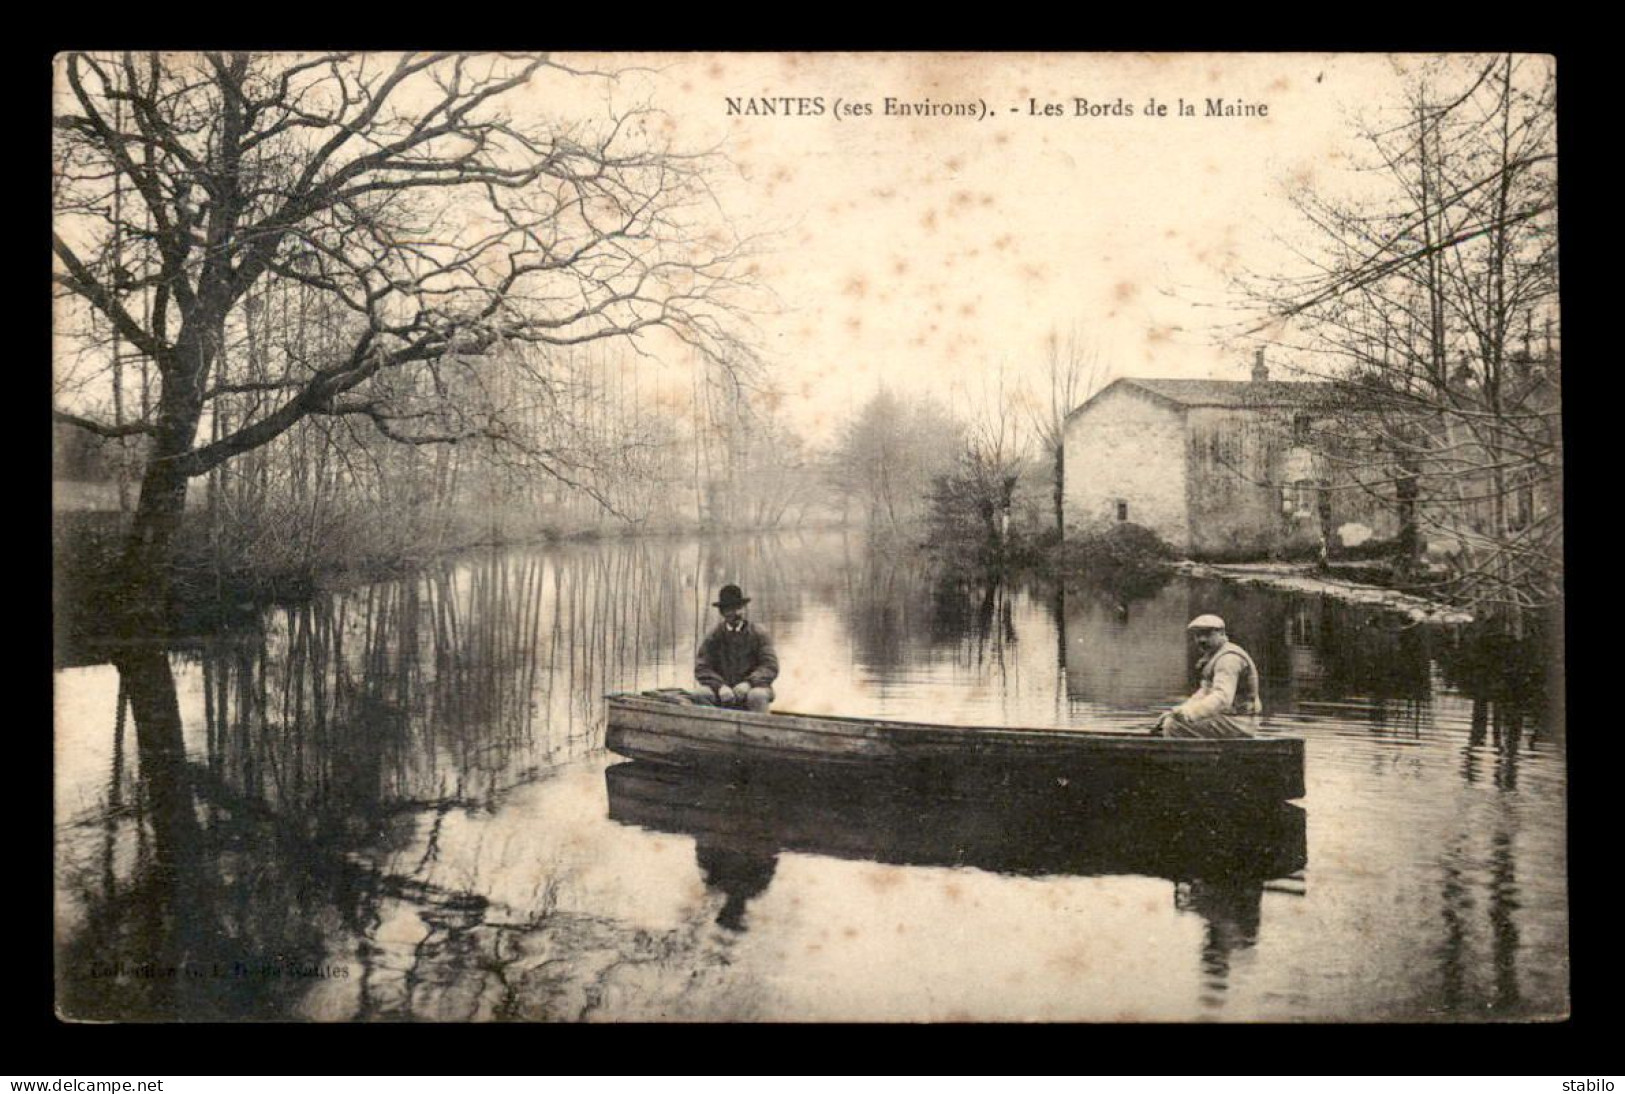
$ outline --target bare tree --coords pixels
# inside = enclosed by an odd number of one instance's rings
[[[1021,393],[1028,421],[1039,450],[1050,458],[1052,470],[1052,500],[1057,533],[1064,534],[1065,443],[1065,422],[1069,415],[1101,386],[1106,370],[1097,347],[1081,343],[1074,327],[1063,342],[1058,333],[1052,330],[1045,343],[1045,367],[1043,379],[1037,390]]]
[[[1289,349],[1303,371],[1338,380],[1340,409],[1314,432],[1323,456],[1342,482],[1384,498],[1399,514],[1407,563],[1425,541],[1448,550],[1451,569],[1435,589],[1517,629],[1526,611],[1550,604],[1561,595],[1560,422],[1554,72],[1548,58],[1505,55],[1478,59],[1463,78],[1456,62],[1431,62],[1406,72],[1403,106],[1358,133],[1367,156],[1358,190],[1339,196],[1307,187],[1294,196],[1311,234],[1301,253],[1309,273],[1254,279],[1247,289],[1269,314],[1264,330]]]
[[[962,452],[966,426],[937,404],[926,399],[908,401],[882,387],[845,426],[830,460],[830,483],[840,495],[862,503],[869,529],[894,533],[909,531],[922,515],[935,479],[949,470]]]
[[[803,449],[802,440],[784,420],[780,409],[784,397],[773,385],[757,383],[763,369],[721,368],[703,361],[694,381],[691,422],[694,451],[690,485],[698,498],[700,521],[719,527],[767,529],[778,526],[795,511],[797,521],[814,498],[817,475]]]
[[[1011,511],[1017,486],[1027,469],[1030,439],[1024,415],[1018,404],[1019,394],[1011,390],[1002,362],[997,368],[984,373],[984,383],[978,404],[970,416],[966,437],[966,450],[961,462],[961,475],[973,492],[977,512],[996,555],[1001,553],[1009,535]],[[995,379],[991,386],[985,382],[989,374]]]
[[[563,346],[664,332],[720,359],[730,359],[729,295],[741,246],[717,216],[705,182],[707,161],[660,145],[647,111],[609,112],[594,121],[537,118],[543,95],[575,81],[613,81],[544,56],[149,54],[74,54],[57,60],[53,245],[60,345],[74,341],[96,315],[119,339],[115,379],[134,361],[149,369],[155,389],[145,414],[103,415],[82,374],[60,375],[54,415],[104,437],[144,437],[147,453],[125,558],[127,577],[148,595],[162,584],[190,481],[283,435],[297,422],[318,417],[360,421],[393,440],[420,445],[486,436],[521,444],[488,415],[470,414],[443,362],[473,363],[500,342]],[[328,336],[315,355],[289,343],[233,354],[252,323],[248,302],[268,286],[297,287],[319,299]],[[544,447],[528,452],[537,471],[569,476]]]

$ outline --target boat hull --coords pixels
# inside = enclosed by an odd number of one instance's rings
[[[1165,800],[1188,798],[1284,801],[1304,796],[1303,741],[1292,737],[1213,740],[1153,738],[1142,734],[1098,733],[1064,729],[961,727],[871,719],[839,718],[782,712],[764,714],[674,703],[663,698],[611,696],[606,747],[632,760],[687,767],[747,769],[786,785],[836,785],[854,778],[881,777],[895,784],[915,784],[939,794],[980,794],[999,789],[1042,789],[1091,801],[1148,795]]]

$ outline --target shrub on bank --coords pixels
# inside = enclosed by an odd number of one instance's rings
[[[53,609],[57,658],[62,659],[64,645],[73,634],[93,632],[116,613],[116,591],[109,579],[117,570],[124,543],[124,522],[118,513],[84,512],[54,514],[52,526],[53,560]]]
[[[1159,568],[1177,556],[1173,548],[1151,530],[1138,524],[1124,522],[1113,525],[1104,531],[1074,535],[1060,544],[1059,559],[1062,566],[1070,570],[1115,570]]]
[[[1173,548],[1148,528],[1124,521],[1101,531],[1076,534],[1060,543],[1053,551],[1051,570],[1063,580],[1076,580],[1114,590],[1125,595],[1149,594],[1162,586],[1169,576],[1168,563],[1178,556]]]

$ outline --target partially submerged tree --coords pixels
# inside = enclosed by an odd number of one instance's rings
[[[1305,372],[1342,381],[1341,411],[1318,423],[1311,436],[1339,479],[1383,498],[1397,510],[1410,557],[1426,542],[1447,550],[1451,569],[1436,590],[1518,630],[1525,612],[1551,604],[1562,595],[1562,539],[1554,72],[1547,57],[1501,56],[1476,59],[1464,75],[1459,58],[1426,62],[1406,72],[1404,104],[1362,129],[1363,169],[1352,191],[1334,196],[1324,183],[1294,195],[1311,234],[1299,253],[1309,264],[1308,274],[1255,279],[1247,288],[1269,317],[1254,333],[1270,333]]]
[[[108,352],[81,354],[79,367],[59,367],[54,416],[108,438],[143,437],[146,455],[125,558],[125,578],[147,609],[159,604],[189,481],[275,440],[301,421],[319,418],[359,422],[393,440],[416,445],[486,438],[522,451],[535,472],[569,478],[569,467],[504,423],[497,407],[469,401],[469,377],[500,343],[563,346],[664,332],[721,361],[739,360],[727,320],[741,245],[720,221],[705,185],[706,160],[662,147],[646,111],[606,112],[599,119],[543,117],[543,106],[578,82],[613,80],[543,56],[150,54],[74,54],[57,60],[53,245],[60,365],[102,326],[116,339]],[[279,288],[316,298],[325,335],[317,352],[291,339],[236,353],[257,324],[253,308]],[[139,413],[124,398],[100,399],[84,362],[118,380],[127,361],[149,370],[155,390]]]
[[[964,446],[952,468],[935,479],[931,497],[931,545],[962,558],[973,559],[982,565],[997,566],[1005,561],[1016,489],[1027,470],[1030,440],[1018,393],[1010,391],[1002,365],[985,373],[980,397],[973,406],[964,435]]]

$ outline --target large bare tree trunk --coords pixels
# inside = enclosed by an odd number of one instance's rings
[[[173,547],[184,513],[187,478],[166,468],[158,458],[150,460],[142,481],[141,490],[123,560],[123,587],[132,619],[128,621],[144,630],[160,624],[170,594]]]
[[[66,350],[115,338],[108,369],[116,398],[108,421],[100,390],[75,388],[54,394],[53,417],[115,442],[140,439],[147,460],[118,577],[144,628],[163,612],[189,478],[214,473],[214,501],[226,509],[304,501],[313,527],[334,496],[301,435],[270,448],[307,418],[341,423],[360,449],[377,435],[409,446],[488,442],[521,465],[608,504],[602,461],[575,462],[574,445],[517,431],[488,396],[515,363],[503,346],[571,347],[666,327],[729,375],[758,368],[731,328],[744,243],[724,223],[702,234],[673,213],[707,190],[710,159],[641,149],[626,117],[612,110],[562,122],[532,110],[524,89],[539,72],[614,80],[611,73],[573,73],[546,57],[399,54],[392,63],[364,54],[296,55],[201,53],[64,53],[58,57],[53,132],[53,272]],[[626,408],[563,404],[546,369],[520,374],[569,442],[579,433],[595,448],[625,433]],[[132,365],[142,375],[142,415],[133,418],[125,389]],[[478,241],[447,225],[464,215],[497,231]],[[275,546],[294,556],[298,530],[279,528]],[[620,384],[591,398],[625,398]],[[210,435],[193,447],[205,414]]]
[[[172,365],[158,407],[158,424],[142,479],[140,493],[124,554],[122,582],[129,627],[139,633],[163,632],[171,587],[176,539],[183,520],[189,476],[178,461],[192,449],[201,416],[200,377],[207,375],[207,352],[196,338],[183,341],[179,361],[196,361],[196,370]]]

